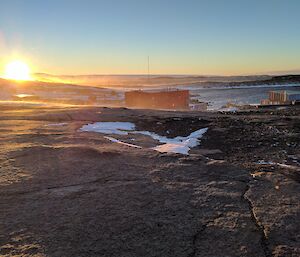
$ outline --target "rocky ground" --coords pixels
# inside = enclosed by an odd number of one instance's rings
[[[300,107],[277,110],[269,109],[238,113],[189,113],[99,108],[63,109],[58,107],[22,106],[2,105],[0,116],[0,256],[115,256],[121,257],[150,256],[179,257],[206,256],[263,256],[300,256],[300,189],[299,185],[300,177],[299,165],[300,155]],[[133,121],[139,130],[146,130],[170,137],[187,135],[193,131],[205,127],[209,128],[198,147],[191,150],[189,155],[159,153],[149,149],[158,143],[149,137],[140,135],[136,137],[134,143],[144,148],[139,149],[110,142],[99,133],[80,132],[79,127],[95,121]],[[129,135],[119,137],[125,142],[133,143]]]

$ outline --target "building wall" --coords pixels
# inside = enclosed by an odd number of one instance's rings
[[[283,90],[284,91],[270,91],[269,94],[269,99],[265,99],[261,101],[262,106],[263,105],[267,105],[272,104],[272,105],[289,104],[293,104],[300,101],[300,93],[296,92],[287,91]]]
[[[291,101],[299,101],[300,99],[300,93],[293,92],[287,91],[270,91],[269,94],[269,100],[273,102],[286,103],[287,103]]]
[[[134,108],[158,109],[164,109],[185,110],[189,109],[189,90],[179,90],[177,91],[173,91],[153,92],[133,91],[125,93],[125,103],[127,107]]]
[[[285,91],[270,91],[269,94],[269,99],[270,101],[274,101],[283,103],[287,101],[287,96]]]
[[[291,101],[300,101],[300,93],[298,94],[294,93],[296,94],[289,94],[288,96],[288,100]]]

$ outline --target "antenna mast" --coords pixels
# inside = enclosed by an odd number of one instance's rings
[[[150,73],[149,75],[150,71],[150,59],[148,55],[148,73],[147,78],[148,76],[148,81],[149,83],[149,79]]]

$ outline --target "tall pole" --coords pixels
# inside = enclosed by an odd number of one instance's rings
[[[150,74],[150,59],[148,55],[148,77],[147,75],[148,79],[148,83],[149,82]]]

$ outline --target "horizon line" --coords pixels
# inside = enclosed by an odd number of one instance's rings
[[[57,74],[42,72],[36,72],[31,74],[34,75],[39,75],[60,76],[147,76],[178,76],[183,76],[198,77],[202,76],[203,77],[238,77],[265,76],[275,76],[296,75],[300,75],[300,68],[299,70],[289,71],[278,71],[262,73],[255,73],[243,74],[233,75],[213,74],[182,74],[162,73],[153,73],[147,74],[142,73],[138,74],[132,73],[124,73],[126,74],[118,73],[103,73],[95,74],[97,73],[85,74]]]

